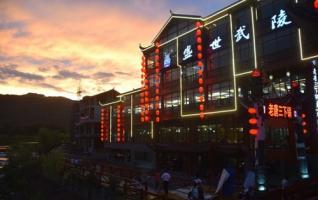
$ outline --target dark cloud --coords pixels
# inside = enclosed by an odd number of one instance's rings
[[[13,68],[10,68],[10,66],[4,65],[5,66],[0,66],[0,71],[1,77],[2,79],[15,78],[19,78],[24,80],[33,81],[40,81],[46,79],[43,76],[29,73],[19,71]]]
[[[131,75],[131,73],[123,72],[117,71],[119,72],[115,72],[116,74],[121,75]]]
[[[80,74],[80,73],[70,71],[66,70],[62,70],[58,72],[58,75],[53,76],[53,78],[58,79],[70,78],[75,79],[88,78],[88,76]]]
[[[113,77],[115,75],[112,73],[102,72],[98,72],[92,75],[93,78],[102,79]]]
[[[53,89],[60,92],[68,92],[63,89],[59,87],[57,87],[53,85],[46,83],[40,83],[36,85],[39,86],[46,88]]]
[[[7,21],[3,20],[1,21],[0,22],[0,30],[14,30],[13,37],[17,38],[20,37],[25,37],[30,35],[31,33],[27,31],[26,30],[26,23],[22,21]]]

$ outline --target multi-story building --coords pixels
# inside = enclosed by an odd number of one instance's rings
[[[306,21],[296,8],[302,1],[274,0],[251,1],[242,0],[206,17],[172,14],[155,37],[150,45],[141,48],[142,87],[119,95],[116,101],[101,104],[103,108],[103,138],[110,160],[151,168],[166,168],[192,175],[198,172],[205,176],[211,170],[222,168],[230,159],[240,166],[256,166],[260,178],[266,167],[271,169],[271,174],[281,175],[286,172],[290,175],[296,174],[305,179],[317,168],[317,160],[313,159],[317,154],[317,127],[318,99],[317,64],[318,56],[317,37],[313,37],[318,31],[317,27],[311,22]],[[265,180],[258,179],[258,183],[263,187]]]
[[[102,143],[99,138],[100,134],[100,113],[101,107],[99,102],[108,102],[112,101],[118,97],[116,97],[119,93],[113,89],[93,96],[85,96],[79,101],[74,104],[73,113],[73,122],[72,135],[73,139],[77,145],[81,148],[83,152],[92,152],[98,147],[102,147]]]

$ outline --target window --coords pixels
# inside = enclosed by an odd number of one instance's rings
[[[208,101],[209,107],[216,108],[228,107],[232,105],[233,104],[234,96],[234,90],[232,82],[227,81],[227,82],[218,83],[211,85],[208,86]]]
[[[168,94],[164,96],[164,108],[172,108],[177,107],[181,104],[180,103],[179,93],[171,93],[173,94]]]
[[[169,70],[168,70],[164,72],[164,82],[166,83],[180,79],[179,78],[179,73],[180,75],[179,69],[174,68]]]
[[[198,88],[194,88],[196,89],[186,90],[184,92],[184,97],[183,104],[186,105],[198,103],[201,101],[199,99],[200,95],[198,91]]]

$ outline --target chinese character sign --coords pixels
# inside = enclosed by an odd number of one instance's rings
[[[186,45],[188,46],[184,49],[183,54],[183,61],[187,60],[187,59],[192,57],[193,52],[191,48],[191,45]]]
[[[213,40],[211,44],[209,46],[214,50],[221,48],[221,44],[220,43],[222,40],[219,35],[217,38]]]
[[[280,28],[284,26],[288,25],[292,23],[292,21],[288,21],[287,18],[288,17],[286,13],[286,11],[281,9],[279,13],[279,14],[274,15],[271,19],[271,29],[274,30],[278,28]]]
[[[171,63],[171,60],[170,53],[164,53],[164,67],[167,68],[165,67],[170,67]]]
[[[233,36],[237,39],[235,41],[236,43],[240,41],[244,38],[246,40],[248,40],[250,38],[250,34],[245,32],[246,30],[246,26],[244,25],[242,26],[241,26],[236,30],[236,34]]]
[[[283,105],[281,105],[273,103],[269,103],[266,107],[266,114],[268,117],[275,118],[282,118],[291,119],[293,116],[293,111],[292,107]]]

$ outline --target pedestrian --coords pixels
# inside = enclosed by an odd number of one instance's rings
[[[188,194],[188,200],[204,200],[204,194],[203,190],[202,183],[201,179],[197,178],[196,179],[195,178],[193,182],[193,186],[192,188]]]
[[[285,178],[283,178],[281,183],[282,189],[281,187],[282,191],[282,200],[286,200],[287,198],[287,191],[286,190],[288,186],[288,180],[286,176],[283,177]]]
[[[169,184],[171,177],[171,175],[166,171],[161,175],[161,179],[163,183],[163,187],[165,195],[169,194],[168,193],[169,188]]]
[[[255,172],[252,170],[248,170],[245,176],[243,187],[244,187],[243,195],[246,200],[248,200],[253,196],[253,192],[255,188]]]
[[[158,191],[159,191],[160,179],[160,172],[158,171],[156,171],[154,175],[155,186],[155,190]]]

